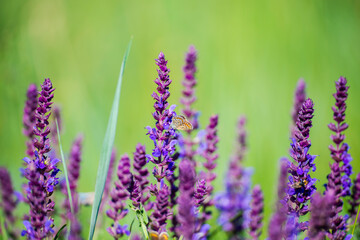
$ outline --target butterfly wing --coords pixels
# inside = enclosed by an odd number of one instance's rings
[[[169,239],[169,235],[165,232],[162,232],[159,237],[159,240],[168,240]]]
[[[153,240],[159,240],[159,234],[157,232],[153,231],[150,230],[149,233],[150,239]]]

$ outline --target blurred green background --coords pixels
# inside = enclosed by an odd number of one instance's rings
[[[308,84],[307,93],[315,102],[315,115],[311,132],[312,147],[310,152],[319,156],[316,160],[317,168],[318,188],[322,191],[330,161],[328,146],[331,142],[327,125],[332,119],[334,83],[340,75],[346,76],[350,85],[347,118],[350,127],[346,134],[346,140],[352,148],[354,172],[359,173],[360,115],[359,109],[360,97],[360,70],[359,65],[360,51],[360,2],[355,0],[349,1],[278,0],[240,1],[104,1],[37,0],[33,1],[8,1],[0,5],[0,130],[1,165],[10,168],[17,190],[22,182],[18,172],[25,149],[25,138],[22,134],[22,117],[26,90],[30,83],[40,84],[46,77],[50,77],[56,88],[54,101],[61,106],[64,126],[62,137],[63,147],[67,152],[75,136],[82,132],[85,137],[83,158],[79,191],[86,192],[94,190],[98,161],[123,54],[130,37],[135,36],[126,68],[122,89],[117,130],[115,143],[119,153],[132,153],[137,142],[145,143],[149,151],[153,145],[146,135],[145,126],[154,124],[151,114],[153,101],[150,95],[155,89],[156,67],[154,61],[160,51],[165,53],[172,78],[170,104],[180,104],[183,59],[189,45],[194,44],[199,53],[196,94],[199,98],[194,107],[201,111],[200,121],[203,128],[211,114],[219,114],[220,157],[218,161],[216,189],[221,191],[228,160],[234,145],[236,120],[242,113],[248,117],[249,150],[245,165],[254,167],[253,184],[260,184],[265,194],[265,214],[267,222],[273,207],[276,190],[279,158],[288,154],[290,117],[293,100],[293,91],[299,78],[303,77]],[[89,221],[90,208],[84,208],[81,213],[84,223]],[[89,232],[85,223],[84,235]]]

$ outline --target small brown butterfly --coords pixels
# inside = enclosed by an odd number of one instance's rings
[[[193,127],[191,123],[186,119],[187,118],[181,115],[177,115],[179,116],[175,116],[172,118],[171,127],[178,130],[189,130],[193,129]]]
[[[169,239],[169,235],[165,232],[161,232],[159,236],[158,232],[154,231],[149,231],[150,239],[151,240],[167,240]]]

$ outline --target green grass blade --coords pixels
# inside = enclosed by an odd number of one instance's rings
[[[5,216],[3,211],[1,211],[2,216],[1,214],[0,219],[0,227],[2,231],[2,234],[1,235],[3,240],[8,240],[7,229],[5,227],[5,220],[4,222],[5,217],[3,216]]]
[[[56,118],[55,120],[57,129],[57,133],[58,139],[59,147],[61,158],[63,164],[64,172],[66,183],[67,190],[70,206],[70,210],[72,215],[74,216],[74,211],[72,198],[69,181],[67,169],[67,167],[64,156],[62,147],[60,133],[58,125],[58,122]]]
[[[66,227],[66,224],[64,224],[57,232],[54,238],[54,240],[60,239],[59,238],[60,234],[62,230]]]
[[[360,205],[359,205],[355,220],[352,232],[352,236],[354,236],[355,229],[357,224],[360,211]]]
[[[95,195],[90,222],[90,227],[88,239],[91,240],[93,239],[96,223],[101,202],[108,170],[110,161],[111,153],[114,141],[116,130],[117,121],[120,96],[122,79],[127,58],[131,47],[132,39],[131,39],[126,50],[121,67],[120,73],[113,102],[106,132],[101,151],[100,158],[97,175],[95,189]]]

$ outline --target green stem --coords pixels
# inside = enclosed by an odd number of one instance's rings
[[[136,214],[138,219],[144,235],[146,240],[150,239],[149,238],[147,230],[146,225],[143,218],[140,214],[136,213],[138,214]]]
[[[358,219],[358,218],[360,211],[360,205],[359,205],[357,213],[354,224],[352,232],[352,235],[354,235],[355,230]]]

